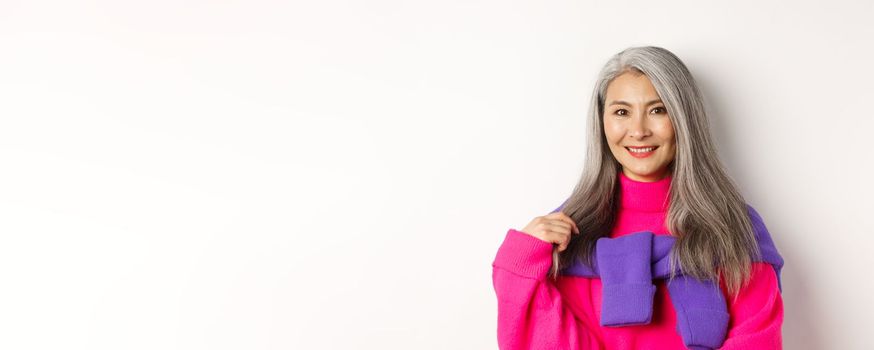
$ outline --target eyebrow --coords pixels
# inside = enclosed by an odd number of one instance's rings
[[[632,105],[631,104],[625,101],[619,100],[614,100],[607,106],[618,105],[625,105],[630,107]],[[659,99],[656,99],[646,102],[646,106],[657,103],[663,102]]]

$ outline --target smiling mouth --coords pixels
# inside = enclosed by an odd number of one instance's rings
[[[632,152],[645,153],[655,150],[658,146],[649,146],[647,147],[624,147],[627,149]]]
[[[659,146],[649,146],[645,147],[625,147],[629,152],[633,156],[637,158],[644,158],[649,156],[653,154],[658,147]]]

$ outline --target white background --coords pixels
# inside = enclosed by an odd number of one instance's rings
[[[705,92],[721,154],[749,203],[760,212],[784,257],[785,345],[786,349],[872,349],[870,316],[874,310],[872,202],[874,59],[871,1],[772,2],[556,1],[164,1],[0,1],[0,343],[2,349],[496,349],[496,305],[490,265],[505,232],[557,207],[576,183],[585,152],[585,116],[595,75],[609,56],[629,46],[656,45],[672,50],[689,66]]]

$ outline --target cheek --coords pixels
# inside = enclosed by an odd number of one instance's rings
[[[674,139],[670,140],[668,144],[669,148],[666,149],[669,153],[665,156],[669,159],[674,159],[676,155],[676,144]]]
[[[617,124],[609,122],[608,120],[603,123],[605,135],[608,141],[614,141],[621,138],[622,132],[620,128]]]
[[[670,140],[672,143],[674,139],[674,132],[672,126],[669,121],[666,122],[659,125],[656,131],[658,133],[659,137],[666,141]]]

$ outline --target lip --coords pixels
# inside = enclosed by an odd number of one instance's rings
[[[658,148],[658,146],[625,146],[625,147],[630,155],[636,158],[645,158],[651,156]],[[644,148],[648,148],[650,147],[655,147],[652,151],[644,153],[638,153],[632,152],[629,148],[637,149]]]

